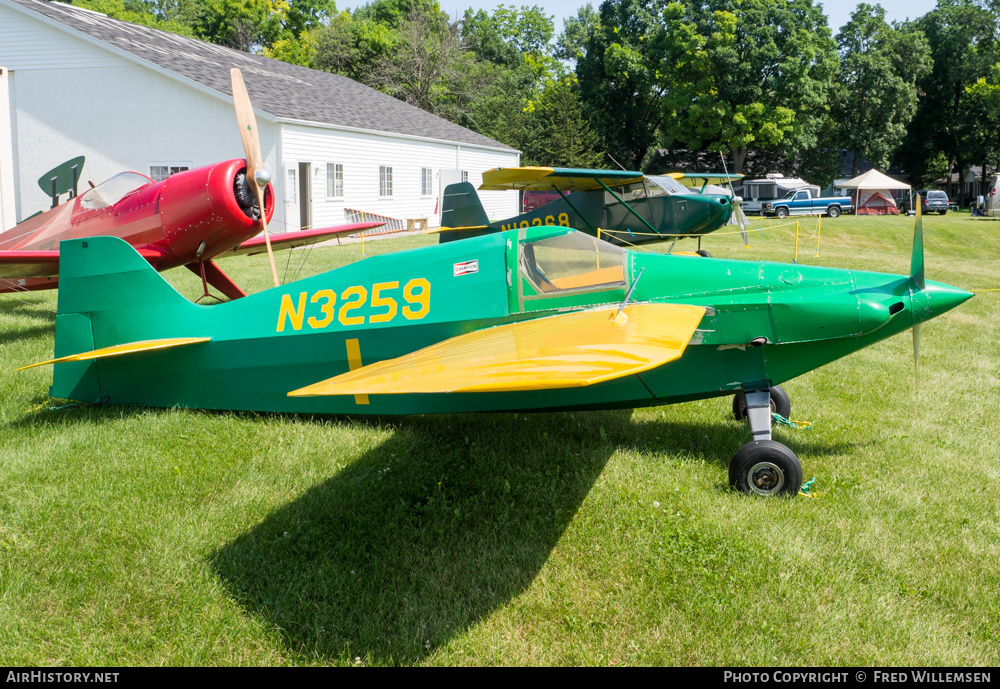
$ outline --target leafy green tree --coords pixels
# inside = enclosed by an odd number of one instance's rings
[[[413,11],[400,25],[398,30],[399,42],[396,51],[384,59],[373,75],[372,83],[391,95],[430,112],[436,112],[439,99],[460,79],[462,60],[462,47],[459,39],[457,26],[449,25],[445,16],[440,13],[434,15]]]
[[[575,17],[570,17],[564,20],[564,29],[557,39],[552,53],[556,58],[574,62],[580,59],[585,54],[587,42],[591,35],[596,32],[600,22],[599,15],[589,2],[579,8]]]
[[[601,5],[599,22],[587,39],[576,66],[581,98],[604,150],[626,167],[639,170],[649,149],[655,142],[664,113],[662,101],[667,85],[666,74],[669,70],[668,52],[672,46],[667,40],[660,19],[664,4],[661,0],[605,0]]]
[[[76,0],[72,3],[76,6],[102,13],[112,18],[188,36],[195,36],[195,30],[192,23],[189,23],[185,17],[170,15],[157,12],[156,6],[142,0]]]
[[[525,7],[506,6],[501,4],[491,14],[483,10],[476,11],[466,10],[461,25],[462,42],[480,58],[512,69],[520,66],[526,58],[532,58],[538,63],[539,58],[548,54],[548,45],[554,33],[553,19],[538,6]]]
[[[840,64],[833,96],[832,116],[838,122],[841,145],[854,153],[852,177],[857,176],[860,159],[868,159],[875,167],[884,169],[888,165],[890,156],[901,143],[917,107],[917,80],[930,72],[932,65],[929,47],[923,34],[918,31],[891,27],[885,20],[885,10],[879,5],[871,6],[861,2],[837,36],[840,55]]]
[[[534,128],[541,134],[523,145],[525,164],[555,167],[592,168],[601,166],[605,156],[599,149],[600,141],[590,126],[578,98],[576,79],[571,75],[552,80],[548,83],[537,101],[530,101],[526,112],[537,122]]]
[[[288,0],[210,0],[202,9],[197,26],[199,34],[210,41],[246,52],[250,52],[271,46],[278,40],[287,36],[284,26],[290,7]]]
[[[664,134],[689,146],[707,145],[711,150],[730,152],[735,172],[741,172],[748,152],[757,149],[772,149],[792,153],[813,148],[829,112],[827,104],[837,60],[836,48],[820,7],[807,0],[711,0],[705,3],[685,0],[683,17],[674,5],[668,6],[667,32],[681,38],[688,55],[672,55],[673,74],[669,74],[665,102],[669,116],[664,123]]]
[[[987,79],[1000,58],[1000,4],[994,0],[939,0],[938,7],[917,20],[914,25],[926,35],[934,65],[932,71],[918,81],[918,86],[925,95],[920,101],[906,137],[896,158],[913,179],[925,179],[940,152],[948,159],[946,177],[973,164],[985,163],[998,152],[996,120],[989,117],[988,104],[976,98],[975,92],[969,90],[981,79]]]

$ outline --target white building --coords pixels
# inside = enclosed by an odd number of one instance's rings
[[[45,0],[0,0],[0,111],[9,111],[9,119],[0,116],[0,159],[0,186],[0,192],[13,175],[13,214],[19,221],[51,205],[50,197],[36,182],[43,174],[68,159],[84,154],[83,181],[99,182],[127,169],[159,178],[174,171],[243,156],[231,95],[230,68],[240,67],[256,112],[266,167],[272,172],[278,203],[272,223],[276,232],[344,223],[346,208],[402,219],[429,218],[436,225],[435,211],[441,186],[465,178],[477,186],[485,169],[519,165],[519,151],[341,76],[312,70],[111,18],[95,12]],[[506,218],[517,213],[515,193],[486,191],[480,195],[490,217]],[[0,223],[11,216],[9,194],[0,194]]]

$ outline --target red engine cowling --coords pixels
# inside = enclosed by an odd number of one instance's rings
[[[157,246],[167,255],[156,264],[161,269],[199,260],[207,260],[262,232],[261,220],[252,218],[255,211],[260,215],[254,198],[252,207],[246,202],[251,197],[244,188],[241,196],[246,206],[242,206],[237,196],[238,175],[245,174],[246,162],[240,158],[174,174],[161,183],[148,188],[151,192],[156,188],[159,217],[164,236]],[[269,183],[264,194],[265,216],[269,222],[274,214],[274,187]]]

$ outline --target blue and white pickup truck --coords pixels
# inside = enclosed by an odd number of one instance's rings
[[[766,215],[772,215],[778,218],[784,218],[790,215],[825,215],[834,218],[845,212],[851,212],[853,208],[852,198],[848,197],[823,197],[813,198],[806,189],[789,192],[784,198],[762,203],[761,212]]]

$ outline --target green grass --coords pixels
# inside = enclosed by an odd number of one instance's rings
[[[1000,661],[1000,430],[1000,292],[987,292],[924,327],[919,389],[914,391],[911,338],[901,335],[788,383],[794,418],[813,421],[813,431],[775,431],[799,456],[816,499],[753,500],[728,489],[727,462],[749,435],[731,416],[728,398],[629,412],[469,415],[366,420],[102,407],[64,408],[47,396],[50,370],[9,371],[51,355],[55,292],[0,297],[0,502],[0,664],[172,665],[177,664],[470,664],[997,665]],[[799,262],[908,273],[913,218],[843,218],[823,221],[819,258],[815,257],[814,219],[801,220]],[[1000,288],[1000,222],[951,214],[924,219],[928,278],[968,288]],[[752,232],[749,251],[732,235],[710,236],[703,243],[715,256],[791,261],[794,225]],[[292,252],[289,274],[309,275],[360,258],[360,245]],[[229,259],[223,267],[250,291],[266,288],[270,270],[257,257]],[[426,236],[365,244],[369,255],[430,242]],[[200,295],[200,281],[177,269],[166,277],[192,299]]]

